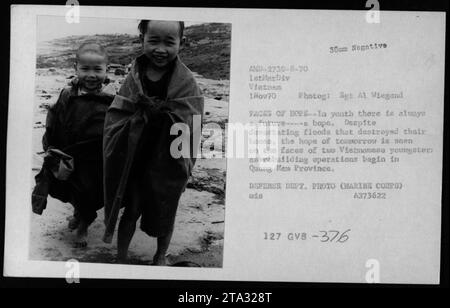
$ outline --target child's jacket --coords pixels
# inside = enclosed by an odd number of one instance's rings
[[[76,85],[63,89],[56,103],[49,108],[46,121],[46,130],[42,140],[43,148],[46,152],[42,169],[35,177],[36,183],[32,197],[33,212],[41,214],[46,205],[47,194],[64,202],[81,203],[85,207],[93,207],[99,209],[103,204],[102,140],[105,114],[114,97],[106,92],[98,92],[94,94],[81,94]],[[64,163],[68,156],[72,160],[73,170],[70,175],[60,179],[55,172],[59,164]]]
[[[179,199],[185,188],[195,161],[195,156],[173,158],[170,153],[171,142],[178,136],[169,134],[173,123],[183,123],[190,131],[189,143],[191,152],[198,147],[201,134],[201,121],[204,105],[204,99],[191,71],[177,58],[168,85],[166,100],[149,97],[145,94],[139,74],[145,56],[140,56],[133,63],[131,70],[106,115],[103,147],[104,161],[105,218],[106,228],[104,242],[111,242],[120,207],[127,205],[125,200],[128,182],[139,183],[138,196],[132,195],[138,201],[142,210],[141,229],[151,236],[161,236],[169,232],[173,225]]]

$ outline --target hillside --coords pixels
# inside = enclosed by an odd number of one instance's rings
[[[210,79],[229,79],[231,35],[231,26],[227,24],[210,23],[206,24],[194,25],[185,29],[186,44],[179,54],[184,63],[193,71]],[[74,59],[74,54],[78,46],[84,42],[95,41],[105,46],[108,52],[111,63],[116,63],[124,65],[128,65],[141,51],[141,45],[138,35],[118,34],[97,34],[99,35],[77,36],[71,36],[54,40],[38,45],[37,68],[69,68],[73,67]]]

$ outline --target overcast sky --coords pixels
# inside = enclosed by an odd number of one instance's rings
[[[123,34],[125,33],[135,35],[139,34],[138,33],[137,27],[140,20],[132,19],[95,18],[80,18],[80,23],[74,23],[70,24],[65,21],[65,16],[38,16],[37,25],[37,41],[40,42],[73,35],[111,34],[118,33]],[[186,22],[186,27],[197,23]]]

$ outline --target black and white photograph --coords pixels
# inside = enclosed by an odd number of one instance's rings
[[[213,124],[224,129],[228,119],[231,31],[231,24],[143,19],[81,18],[79,23],[68,23],[65,16],[37,16],[37,33],[32,163],[32,209],[29,254],[30,260],[63,261],[74,259],[80,262],[166,266],[222,267],[224,232],[226,161],[223,154],[226,147],[216,148],[206,157],[194,152],[216,136],[210,130],[201,128]],[[192,137],[187,139],[192,155],[180,157],[173,153],[172,145],[184,147],[184,143],[177,144],[178,130],[173,131],[178,122],[185,126]]]
[[[358,9],[287,9],[135,6],[93,5],[72,2],[66,5],[17,5],[11,7],[10,74],[7,129],[4,276],[14,278],[29,277],[87,285],[92,281],[126,281],[158,286],[160,281],[209,286],[220,283],[247,282],[282,284],[355,284],[438,285],[444,280],[446,233],[443,227],[448,219],[442,175],[445,171],[444,134],[446,23],[446,13],[441,10],[391,10],[383,1],[371,1],[372,6],[362,3]],[[222,293],[222,297],[185,291],[176,294],[175,302],[208,304],[215,302],[270,302],[270,291],[257,293]]]

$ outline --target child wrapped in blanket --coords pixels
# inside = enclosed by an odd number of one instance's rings
[[[126,262],[129,245],[134,234],[138,218],[141,217],[141,229],[150,236],[157,237],[157,250],[153,257],[153,265],[166,265],[166,253],[171,240],[179,199],[185,188],[195,162],[194,152],[199,143],[204,99],[192,73],[181,61],[178,56],[180,49],[184,42],[184,23],[177,21],[142,20],[139,25],[143,54],[134,60],[130,71],[107,113],[105,121],[104,143],[105,201],[105,219],[106,229],[104,241],[111,243],[119,209],[125,207],[118,229],[118,262]],[[183,149],[188,142],[189,154],[181,156],[176,154],[171,147],[176,138],[180,138],[178,129],[174,129],[180,124],[189,130]]]
[[[96,211],[104,206],[103,197],[103,176],[102,145],[105,114],[115,95],[115,90],[112,84],[105,85],[108,57],[104,48],[96,43],[84,43],[77,49],[75,66],[76,76],[67,88],[63,89],[56,103],[49,108],[46,121],[46,128],[42,142],[45,153],[43,167],[36,177],[36,184],[32,196],[33,212],[40,214],[45,209],[48,195],[65,202],[70,202],[74,207],[74,214],[69,223],[69,229],[76,230],[75,247],[85,247],[87,243],[87,233],[89,225],[94,221],[97,215]]]

